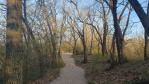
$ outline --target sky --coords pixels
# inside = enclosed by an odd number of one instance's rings
[[[142,37],[143,37],[144,33],[144,29],[138,17],[135,12],[136,11],[133,11],[130,17],[131,19],[130,18],[131,22],[135,22],[132,28],[128,30],[128,37],[127,35],[128,39],[130,37],[139,37],[137,36]],[[79,6],[80,5],[83,7],[81,8],[86,7],[90,6],[95,5],[95,1],[94,3],[95,0],[80,0]],[[145,11],[147,10],[147,3],[148,5],[147,1],[149,0],[138,0],[141,4]],[[123,10],[122,9],[122,7],[118,8],[119,11]],[[127,14],[124,14],[125,17],[127,17]]]
[[[132,28],[130,34],[129,33],[128,37],[132,37],[143,36],[144,28],[143,30],[142,24],[141,24],[139,19],[135,12],[133,10],[131,17],[131,21],[134,22],[135,22],[135,23]],[[79,3],[79,8],[81,8],[83,10],[87,9],[88,7],[97,5],[99,3],[95,3],[95,0],[79,0],[78,5]],[[147,3],[148,0],[138,0],[144,8],[145,12],[146,11]],[[0,10],[0,22],[3,18],[1,17],[3,17],[5,13],[4,12]],[[5,4],[6,2],[6,0],[0,0],[0,4]],[[30,1],[33,3],[34,3],[34,0],[27,0]],[[0,24],[0,29],[2,27]],[[121,10],[121,8],[117,9],[120,10]],[[63,1],[61,0],[61,1],[59,0],[61,2]],[[59,17],[61,17],[60,14]],[[0,8],[1,10],[1,5]],[[60,5],[59,8],[61,7]],[[126,16],[127,18],[127,15]]]

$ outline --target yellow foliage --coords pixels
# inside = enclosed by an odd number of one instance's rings
[[[8,2],[9,3],[14,4],[22,1],[20,0],[7,0]]]
[[[138,40],[133,40],[127,43],[129,44],[125,45],[124,52],[124,53],[127,58],[127,59],[131,61],[132,60],[143,60],[144,58],[143,59],[144,50],[143,52],[144,48],[143,45],[143,41],[139,42]]]
[[[17,0],[8,0],[8,3],[14,4]]]

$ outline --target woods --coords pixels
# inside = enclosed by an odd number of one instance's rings
[[[0,84],[44,84],[45,77],[49,82],[59,76],[60,69],[66,66],[64,62],[64,57],[62,57],[64,53],[71,53],[77,65],[85,70],[87,80],[89,81],[89,84],[109,84],[108,82],[104,82],[101,80],[107,80],[113,82],[110,84],[125,84],[124,82],[131,82],[126,84],[138,84],[135,82],[139,81],[139,84],[145,84],[144,82],[149,81],[148,69],[149,49],[149,0],[0,0]],[[113,75],[116,79],[113,81],[108,79],[112,78]],[[49,79],[44,76],[48,74]],[[140,67],[139,71],[136,67]],[[93,83],[91,82],[96,81]]]

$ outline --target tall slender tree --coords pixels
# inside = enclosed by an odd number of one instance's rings
[[[4,84],[21,84],[23,83],[22,78],[23,77],[22,74],[22,55],[23,51],[22,42],[22,0],[7,0],[7,18],[6,22],[7,20],[6,39],[6,52],[4,72],[5,78]]]
[[[149,60],[149,35],[148,35],[146,30],[145,29],[144,37],[145,41],[144,50],[144,60]],[[149,17],[149,3],[148,1],[147,13],[148,19]]]

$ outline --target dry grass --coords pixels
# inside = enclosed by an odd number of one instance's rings
[[[81,64],[80,61],[79,62],[81,56],[77,55],[78,56],[73,56],[75,59],[77,65],[80,66],[85,69],[86,73],[86,77],[88,80],[89,84],[138,84],[136,83],[132,83],[136,81],[133,80],[145,80],[143,79],[149,80],[149,74],[147,74],[149,70],[149,62],[137,61],[127,63],[123,65],[119,65],[112,69],[113,70],[108,71],[104,70],[110,65],[105,61],[106,58],[107,60],[107,58],[96,56],[97,57],[93,56],[90,56],[89,59],[89,63],[85,64]],[[137,83],[140,84],[145,84],[145,83]],[[147,82],[146,84],[149,84]]]
[[[131,40],[133,41],[129,41],[125,46],[124,52],[126,57],[128,60],[129,61],[137,60],[137,61],[145,59],[143,58],[144,52],[144,44],[143,46],[144,42],[143,44],[144,41],[140,40],[142,41],[137,40],[139,41]]]
[[[48,84],[53,80],[57,78],[59,76],[60,68],[57,68],[53,69],[48,69],[50,70],[46,73],[44,73],[46,74],[37,80],[30,82],[30,84]]]

